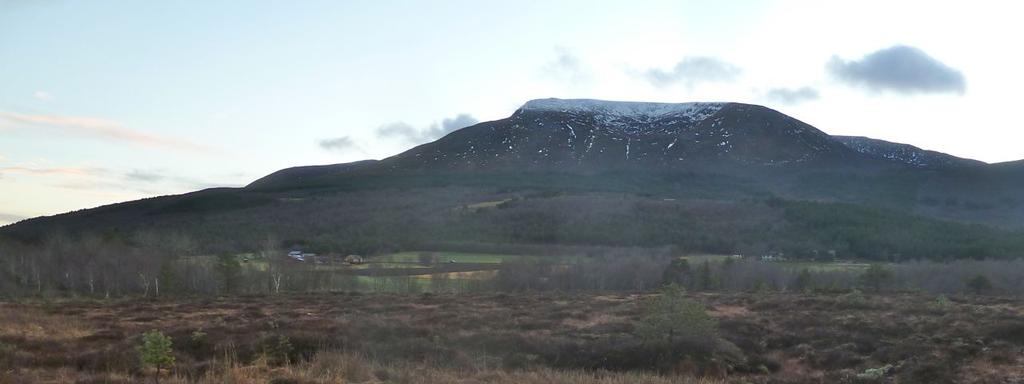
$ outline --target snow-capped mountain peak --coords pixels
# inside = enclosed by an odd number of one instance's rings
[[[738,103],[709,103],[705,102],[675,103],[624,102],[587,99],[539,99],[527,102],[509,118],[478,124],[455,132],[435,142],[418,147],[388,160],[390,166],[397,168],[404,164],[435,167],[443,163],[446,167],[475,169],[488,168],[579,167],[595,169],[638,166],[647,169],[675,169],[701,167],[697,164],[720,166],[725,164],[774,166],[839,159],[854,152],[813,127],[768,108]]]
[[[622,118],[634,118],[642,120],[671,116],[676,117],[685,117],[692,121],[698,121],[708,117],[719,111],[727,103],[707,103],[701,102],[679,103],[634,102],[598,100],[594,99],[566,99],[548,98],[531,100],[524,104],[519,110],[523,111],[584,113]]]

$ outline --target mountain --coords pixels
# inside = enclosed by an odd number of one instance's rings
[[[917,167],[928,168],[973,167],[980,167],[986,164],[980,161],[960,158],[936,151],[924,150],[915,146],[858,136],[831,136],[837,141],[860,153],[900,162]]]
[[[784,178],[815,169],[827,172],[897,168],[901,165],[879,156],[859,152],[812,126],[766,107],[737,103],[655,103],[590,100],[539,99],[527,102],[507,118],[478,124],[453,132],[439,140],[421,145],[382,161],[297,168],[280,171],[252,183],[247,188],[262,190],[290,190],[324,188],[350,188],[352,176],[387,175],[423,179],[425,174],[445,173],[448,180],[472,173],[502,174],[517,173],[569,173],[574,177],[598,173],[657,174],[685,173],[687,179],[697,175]]]
[[[371,168],[378,163],[376,160],[365,160],[355,162],[342,164],[311,166],[303,166],[284,169],[263,177],[249,184],[246,188],[253,189],[261,189],[288,188],[295,185],[307,185],[316,183],[316,180],[338,176],[365,169]]]
[[[384,161],[382,165],[395,168],[500,169],[549,169],[572,170],[621,168],[669,169],[705,169],[722,165],[774,166],[793,163],[838,162],[858,156],[852,150],[816,128],[773,110],[759,106],[735,103],[684,103],[680,104],[547,99],[528,101],[509,118],[480,124],[455,132],[435,142],[423,145]]]
[[[365,252],[393,249],[539,244],[625,246],[673,246],[710,252],[754,252],[782,248],[799,255],[818,249],[839,249],[854,257],[970,257],[1024,253],[1024,238],[1015,231],[1024,227],[1024,161],[989,165],[907,145],[860,137],[831,136],[810,125],[766,107],[737,103],[654,103],[543,99],[528,101],[508,118],[476,124],[389,158],[342,164],[288,168],[265,176],[242,188],[223,188],[125,203],[25,221],[0,228],[0,237],[39,243],[52,233],[100,233],[106,238],[129,238],[132,233],[172,233],[190,236],[212,252],[249,249],[271,235],[286,244],[313,244],[323,250]]]

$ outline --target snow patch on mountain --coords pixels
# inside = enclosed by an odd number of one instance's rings
[[[896,143],[864,137],[854,136],[831,136],[836,140],[856,151],[865,154],[920,167],[954,166],[976,165],[980,163],[972,160],[958,158],[947,154],[922,149],[908,144]]]
[[[597,115],[605,115],[617,117],[630,117],[644,120],[669,116],[683,118],[693,121],[699,121],[709,117],[720,110],[727,103],[704,103],[700,102],[678,103],[631,102],[588,99],[565,99],[550,98],[527,101],[520,109],[526,111],[560,112],[569,113],[585,113]]]

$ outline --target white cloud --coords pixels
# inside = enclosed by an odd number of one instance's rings
[[[164,173],[151,171],[141,170],[132,170],[124,175],[125,179],[130,181],[149,182],[157,182],[163,180],[165,177]]]
[[[6,174],[48,175],[62,175],[85,176],[93,176],[106,172],[102,169],[96,168],[70,167],[49,167],[45,168],[37,167],[11,166],[6,167],[0,167],[0,177]]]
[[[804,86],[796,89],[779,87],[780,88],[771,88],[764,95],[767,99],[785,104],[798,104],[806,101],[817,100],[820,96],[818,90],[814,88]]]
[[[564,47],[555,47],[556,57],[544,66],[544,71],[553,78],[567,82],[574,85],[582,84],[591,80],[591,75],[578,55]]]
[[[713,57],[687,57],[675,65],[671,70],[667,71],[660,69],[650,69],[644,73],[644,77],[653,85],[660,87],[681,83],[691,88],[700,83],[707,82],[729,82],[735,80],[743,70],[732,64]]]
[[[117,122],[100,118],[34,114],[24,114],[0,111],[0,120],[5,120],[13,124],[15,128],[41,127],[59,130],[63,132],[88,136],[103,139],[134,143],[139,145],[197,152],[212,152],[209,147],[180,139],[145,133],[129,129]]]
[[[409,124],[402,122],[397,122],[388,124],[378,127],[376,131],[378,136],[386,138],[391,137],[396,137],[412,143],[418,144],[435,140],[444,136],[452,132],[478,123],[480,121],[468,114],[459,114],[452,118],[445,118],[439,123],[432,124],[428,127],[422,129],[418,129]]]
[[[963,94],[966,90],[966,79],[961,71],[950,67],[917,48],[903,45],[897,45],[870,53],[859,60],[844,60],[835,55],[826,67],[829,73],[841,81],[854,86],[861,86],[873,91],[892,91],[906,94],[929,93],[952,93]]]
[[[333,151],[344,151],[351,148],[355,147],[355,142],[348,136],[334,138],[321,140],[319,143],[320,147],[326,150]]]

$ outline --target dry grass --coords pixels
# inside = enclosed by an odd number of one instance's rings
[[[224,363],[199,378],[163,373],[159,382],[171,384],[297,383],[308,384],[343,384],[350,383],[369,384],[384,383],[407,384],[474,384],[479,383],[518,384],[720,384],[726,381],[712,379],[678,376],[666,376],[649,373],[565,370],[542,368],[525,371],[509,371],[497,369],[467,370],[446,369],[434,366],[410,364],[396,364],[384,365],[357,355],[339,352],[320,352],[307,362],[275,367],[260,361],[245,365]],[[79,382],[112,383],[137,383],[155,374],[150,370],[143,376],[120,373],[82,373],[67,367],[54,370],[23,370],[16,373],[0,374],[0,383],[62,383]]]
[[[719,335],[741,355],[734,361],[693,359],[670,366],[655,365],[632,333],[640,315],[636,295],[375,295],[337,294],[209,299],[0,303],[0,383],[136,383],[153,373],[140,365],[135,349],[141,333],[156,328],[173,338],[177,365],[163,375],[168,383],[248,383],[252,382],[321,383],[715,383],[695,377],[704,372],[727,382],[772,383],[853,382],[859,372],[888,365],[895,367],[882,382],[1019,382],[1024,376],[1024,322],[1019,315],[1024,306],[1020,299],[956,297],[946,308],[934,307],[934,297],[918,295],[867,296],[866,302],[855,302],[843,295],[695,295],[719,321]],[[284,355],[274,355],[274,344],[283,336],[291,345]]]
[[[618,384],[634,383],[639,384],[712,384],[723,383],[718,380],[684,377],[670,377],[641,373],[592,372],[569,370],[557,370],[542,368],[526,371],[509,371],[492,369],[470,370],[445,369],[434,366],[411,364],[396,364],[384,365],[357,355],[333,352],[324,352],[316,355],[307,363],[276,368],[265,365],[233,366],[202,378],[201,383],[242,383],[265,382],[275,379],[281,382],[310,383],[401,383],[442,384],[446,383],[547,384],[573,384],[577,383]]]
[[[91,330],[77,317],[72,315],[45,315],[41,309],[0,303],[0,339],[16,337],[31,339],[45,339],[55,341],[65,341],[77,339],[91,334]]]

